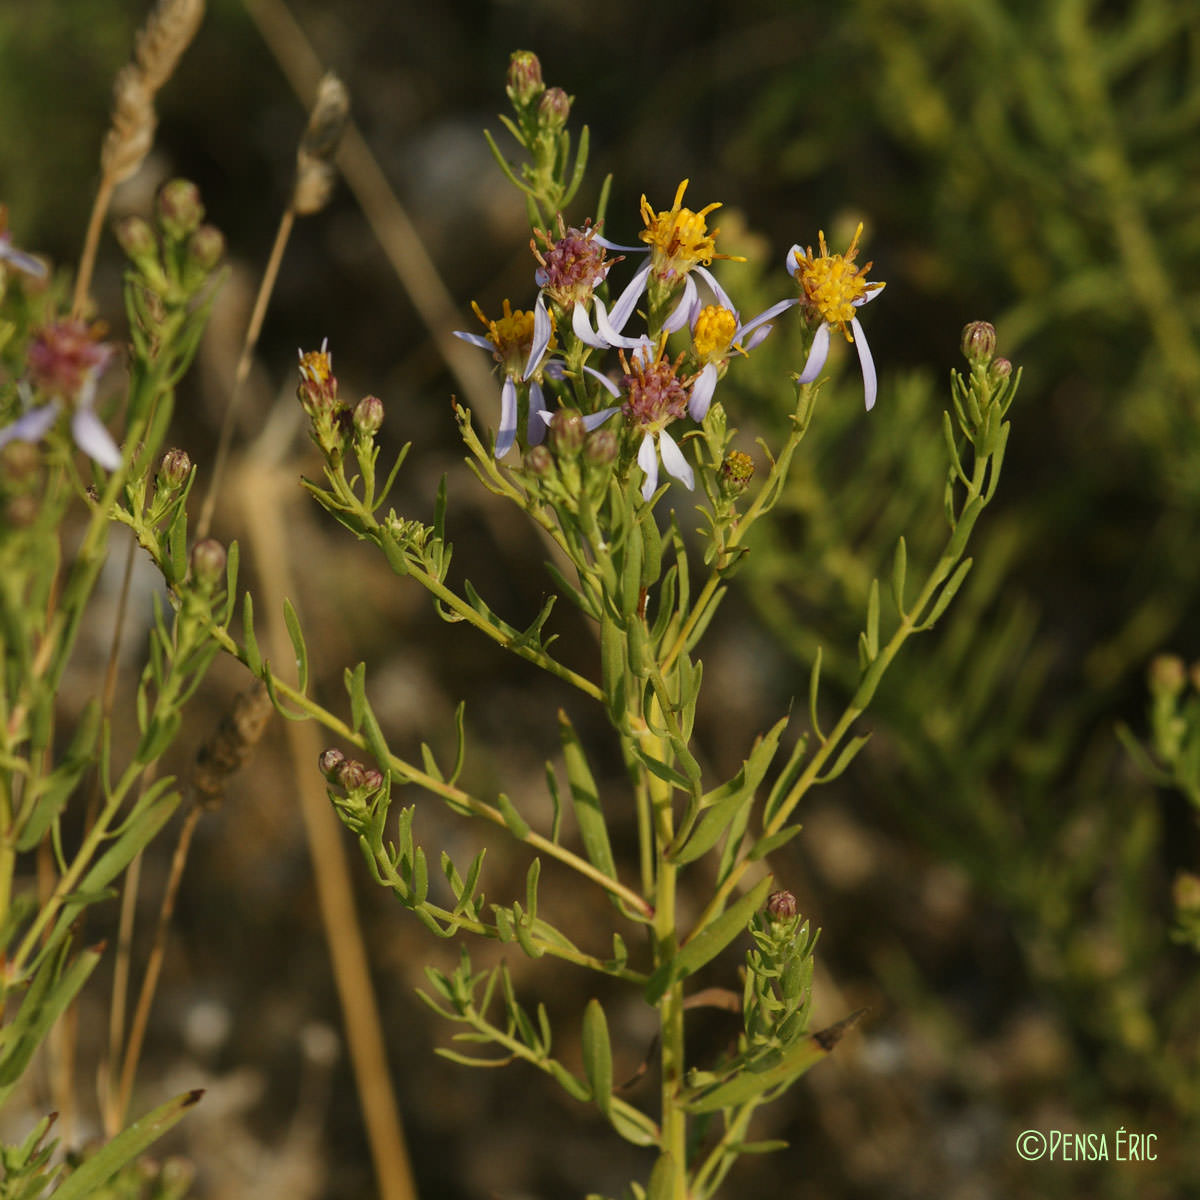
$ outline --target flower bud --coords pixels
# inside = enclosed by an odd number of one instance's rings
[[[799,911],[797,900],[793,894],[785,890],[781,890],[772,893],[768,898],[766,908],[768,914],[773,921],[787,921],[795,918]]]
[[[525,108],[545,90],[540,61],[535,53],[521,50],[512,52],[507,76],[506,91],[515,108]]]
[[[731,451],[726,455],[721,467],[721,480],[727,495],[736,496],[745,492],[754,473],[755,467],[751,456],[739,451]]]
[[[359,401],[353,412],[353,424],[357,433],[366,438],[371,438],[377,433],[383,424],[384,416],[384,407],[380,399],[374,396],[368,395]]]
[[[188,258],[202,272],[206,274],[214,270],[224,256],[225,250],[225,239],[221,231],[211,224],[201,224],[192,234],[188,242]]]
[[[602,428],[594,431],[587,436],[584,445],[584,456],[587,463],[597,466],[604,466],[610,464],[616,459],[619,448],[619,441],[615,432],[609,429]]]
[[[118,242],[126,254],[135,264],[148,260],[156,260],[158,252],[157,239],[149,222],[137,215],[130,215],[117,222],[113,230]]]
[[[1001,383],[1010,377],[1013,369],[1011,361],[1006,358],[1000,357],[991,361],[988,370],[989,379],[994,383]]]
[[[337,782],[349,792],[357,790],[364,786],[366,778],[366,769],[362,763],[357,760],[346,760],[339,765],[335,772]]]
[[[157,197],[157,212],[160,228],[168,238],[181,241],[198,228],[204,216],[204,207],[196,184],[184,179],[173,179],[162,186]]]
[[[345,760],[343,752],[336,748],[328,748],[322,752],[319,758],[319,768],[323,776],[331,782],[335,780],[336,774]]]
[[[0,517],[7,526],[12,529],[26,528],[32,525],[38,516],[38,503],[36,497],[29,493],[24,493],[8,499],[4,504]]]
[[[523,464],[526,470],[536,475],[543,476],[550,474],[554,467],[553,457],[545,445],[538,445],[530,448],[524,457]]]
[[[1179,656],[1171,654],[1158,654],[1150,663],[1148,674],[1149,689],[1152,693],[1159,696],[1176,697],[1183,691],[1187,683],[1187,672],[1184,662]]]
[[[543,93],[538,104],[538,123],[541,128],[556,132],[565,126],[569,117],[571,106],[571,99],[563,89],[553,86]]]
[[[1195,916],[1200,914],[1200,876],[1190,872],[1182,871],[1176,875],[1173,883],[1172,894],[1175,905],[1182,915]]]
[[[572,458],[576,456],[582,448],[587,432],[582,415],[577,409],[562,409],[554,415],[549,427],[548,440],[552,450],[557,456]]]
[[[384,781],[384,776],[378,769],[372,768],[367,768],[364,773],[364,778],[363,787],[368,791],[374,792],[383,787]]]
[[[194,581],[202,588],[210,590],[216,587],[222,580],[225,572],[227,557],[225,547],[214,538],[207,538],[195,543],[190,558],[191,573]]]
[[[994,357],[996,345],[996,331],[993,325],[984,321],[974,321],[965,326],[963,330],[961,344],[962,352],[971,365],[987,365]]]
[[[186,451],[176,448],[165,453],[160,463],[156,478],[157,486],[166,491],[175,491],[185,484],[191,472],[192,466],[190,458]]]

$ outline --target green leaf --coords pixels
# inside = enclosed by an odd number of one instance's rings
[[[872,661],[879,655],[879,630],[880,612],[879,589],[878,579],[872,579],[869,590],[867,620],[865,634],[868,662]]]
[[[586,855],[591,863],[611,879],[617,879],[616,868],[604,815],[595,782],[578,738],[565,712],[559,709],[560,736],[574,811]]]
[[[591,1088],[592,1098],[600,1110],[606,1117],[610,1116],[612,1104],[613,1069],[610,1040],[605,1014],[599,1001],[593,997],[587,1004],[583,1018],[582,1049],[585,1075]]]
[[[647,982],[644,993],[648,1004],[656,1004],[672,983],[686,978],[715,957],[746,928],[751,917],[764,902],[773,882],[772,876],[767,875],[752,889],[702,929],[693,932],[675,956],[658,967]]]
[[[526,909],[528,916],[528,920],[531,926],[537,920],[537,893],[541,864],[540,858],[535,857],[531,863],[526,875]]]
[[[758,861],[790,841],[801,831],[801,826],[797,824],[788,827],[771,835],[765,836],[755,843],[747,855],[749,861]]]
[[[150,1145],[174,1126],[204,1095],[202,1088],[175,1097],[132,1124],[74,1171],[54,1192],[54,1200],[85,1200],[92,1196],[126,1164],[141,1155]]]
[[[531,828],[529,824],[517,811],[505,793],[500,793],[497,798],[497,805],[503,817],[506,826],[516,839],[523,841],[529,835]]]
[[[870,734],[855,736],[842,750],[832,767],[816,779],[817,784],[827,783],[837,778],[844,772],[862,748],[870,739]]]
[[[255,676],[261,676],[263,665],[261,653],[258,644],[254,627],[253,602],[251,593],[247,591],[244,595],[243,606],[243,650],[248,668]]]
[[[365,674],[366,666],[365,662],[361,662],[352,669],[346,668],[344,676],[345,686],[350,700],[351,708],[351,726],[354,732],[358,733],[361,729],[366,708],[365,683]]]
[[[303,694],[307,691],[309,669],[308,654],[297,614],[289,599],[283,598],[283,610],[286,627],[295,654],[297,670],[297,691]]]
[[[922,631],[931,628],[944,612],[965,579],[972,566],[973,560],[968,558],[960,564],[943,588],[928,616],[923,619],[917,629]]]
[[[815,658],[810,672],[809,687],[809,711],[812,730],[822,743],[826,740],[819,723],[818,714],[818,695],[823,649],[818,645]]]
[[[659,1156],[651,1173],[646,1190],[646,1200],[675,1200],[674,1176],[675,1172],[673,1156],[669,1153],[664,1153]]]

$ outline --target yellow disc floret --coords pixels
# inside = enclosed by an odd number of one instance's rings
[[[682,206],[682,199],[689,181],[684,179],[678,187],[671,209],[655,213],[644,194],[641,199],[641,214],[646,228],[638,235],[650,248],[654,272],[661,278],[672,279],[685,275],[696,265],[708,266],[716,258],[730,258],[715,251],[715,238],[719,230],[707,231],[706,216],[722,205],[718,202],[711,203],[697,212]]]
[[[709,305],[702,309],[696,321],[693,333],[693,344],[698,359],[703,362],[727,359],[737,325],[736,317],[730,310],[718,305]]]
[[[532,348],[534,336],[535,315],[533,311],[512,310],[509,302],[506,298],[503,302],[503,316],[495,320],[487,318],[477,303],[473,301],[472,308],[486,329],[486,337],[494,348],[493,357],[509,375],[520,376]]]
[[[810,245],[803,256],[797,255],[794,275],[804,292],[806,306],[828,325],[841,331],[849,342],[854,340],[847,326],[855,315],[856,301],[861,302],[869,291],[878,291],[884,283],[868,282],[865,277],[873,264],[869,262],[858,268],[854,263],[864,225],[859,223],[845,255],[829,254],[823,231],[819,233],[819,256],[815,256]]]

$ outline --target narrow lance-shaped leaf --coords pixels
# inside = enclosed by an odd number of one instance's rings
[[[606,823],[595,782],[578,738],[565,712],[559,710],[560,733],[568,781],[577,822],[586,855],[592,864],[613,880],[618,878]]]
[[[582,1049],[585,1074],[591,1088],[592,1098],[600,1110],[607,1117],[611,1113],[612,1101],[613,1069],[610,1040],[605,1014],[599,1001],[592,997],[586,1006],[583,1020]]]

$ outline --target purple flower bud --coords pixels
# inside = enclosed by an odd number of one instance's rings
[[[212,590],[223,580],[227,559],[226,550],[220,542],[212,538],[206,538],[196,543],[192,550],[190,558],[191,573],[195,582],[204,590]]]
[[[994,356],[996,345],[996,331],[993,325],[984,321],[976,321],[964,326],[961,343],[962,352],[971,365],[987,365]]]
[[[517,50],[512,53],[507,76],[506,91],[515,108],[525,108],[545,90],[540,61],[534,52]]]
[[[571,106],[571,99],[562,88],[553,87],[545,90],[538,103],[538,125],[544,129],[556,131],[564,127],[569,117]]]
[[[1013,369],[1011,361],[1006,358],[1000,357],[991,361],[988,370],[989,377],[993,383],[1001,383],[1010,377]]]
[[[353,412],[353,424],[356,432],[365,437],[371,438],[378,432],[384,422],[384,407],[380,399],[374,396],[368,395],[358,402]]]
[[[584,458],[589,465],[602,466],[610,464],[616,459],[619,447],[619,439],[614,431],[606,428],[601,428],[590,433],[587,437],[584,444]]]
[[[174,448],[165,453],[160,463],[157,474],[158,487],[166,491],[175,491],[185,484],[191,472],[192,466],[189,455],[183,449]]]
[[[525,454],[523,462],[524,468],[535,475],[544,476],[552,473],[554,465],[553,457],[545,445],[538,445],[533,447]]]
[[[136,263],[157,258],[158,248],[157,239],[150,224],[140,216],[130,215],[117,222],[114,228],[114,232],[119,244],[130,259]]]
[[[562,409],[554,415],[549,427],[548,440],[552,449],[557,456],[571,458],[575,457],[583,446],[587,433],[582,414],[576,409]]]
[[[192,234],[188,242],[188,254],[190,261],[206,274],[215,269],[225,255],[225,237],[214,225],[202,224]]]
[[[337,772],[345,760],[343,752],[336,748],[328,748],[322,752],[319,758],[319,768],[322,774],[330,781],[334,781]]]
[[[183,179],[173,179],[162,186],[157,197],[157,212],[160,228],[168,238],[181,242],[197,229],[204,217],[204,208],[199,191],[194,183]]]
[[[364,786],[366,778],[366,769],[362,763],[357,760],[347,760],[340,764],[336,771],[337,782],[348,792],[356,791]]]
[[[772,893],[768,898],[766,908],[768,914],[773,921],[787,921],[795,918],[799,911],[797,900],[793,894],[785,890],[781,890]]]
[[[363,786],[367,791],[374,792],[383,787],[384,781],[384,776],[378,769],[372,768],[367,768],[364,774],[364,781]]]

